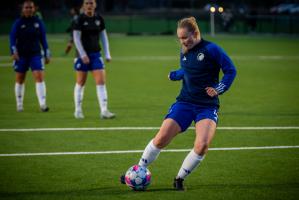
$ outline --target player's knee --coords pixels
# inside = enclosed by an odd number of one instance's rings
[[[164,148],[167,144],[166,140],[165,142],[165,137],[163,140],[163,137],[155,137],[153,143],[156,147],[160,149]]]
[[[43,82],[43,77],[41,76],[37,76],[36,75],[35,80],[37,83]]]
[[[25,77],[17,77],[16,79],[16,83],[21,84],[23,84],[25,81]]]
[[[199,142],[194,145],[194,149],[195,153],[197,153],[199,155],[203,155],[207,153],[208,149],[209,146],[207,142]]]
[[[85,85],[86,79],[80,79],[80,78],[76,80],[76,83],[81,86],[83,87]]]
[[[96,80],[96,85],[105,85],[105,81],[103,80]]]

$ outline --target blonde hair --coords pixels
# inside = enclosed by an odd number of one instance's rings
[[[177,28],[184,28],[188,30],[188,32],[195,34],[197,39],[201,38],[200,37],[200,31],[197,23],[195,18],[191,16],[192,17],[184,18],[178,21]]]

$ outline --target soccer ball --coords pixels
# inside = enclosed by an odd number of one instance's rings
[[[151,174],[149,170],[145,167],[140,166],[138,165],[134,165],[128,169],[125,175],[125,179],[126,185],[133,189],[134,190],[145,190],[150,183],[151,181]]]

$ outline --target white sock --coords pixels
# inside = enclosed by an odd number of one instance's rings
[[[185,179],[185,177],[189,175],[198,165],[199,167],[200,162],[204,159],[204,156],[201,156],[195,153],[193,149],[189,153],[184,160],[182,165],[178,173],[177,178],[180,178]]]
[[[76,84],[74,90],[74,95],[75,109],[76,113],[77,111],[81,111],[82,113],[82,104],[84,93],[84,86],[82,86],[77,83]]]
[[[23,102],[25,89],[24,85],[25,86],[23,82],[23,84],[15,83],[15,91],[16,101],[17,107],[23,107]]]
[[[38,99],[40,107],[45,107],[46,105],[46,89],[45,82],[36,82],[36,92]]]
[[[107,111],[107,106],[108,102],[107,101],[108,99],[106,86],[104,85],[96,85],[96,88],[98,100],[100,108],[102,113],[106,111]]]
[[[157,148],[153,143],[153,141],[152,139],[146,147],[140,160],[138,165],[146,167],[155,160],[158,156],[161,150],[162,149]]]

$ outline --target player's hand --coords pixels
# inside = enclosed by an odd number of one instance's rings
[[[174,81],[175,81],[176,73],[176,71],[171,71],[168,75],[168,79]]]
[[[206,87],[205,89],[207,94],[211,97],[214,97],[218,95],[218,93],[215,88],[211,87]]]
[[[17,52],[16,51],[13,55],[12,53],[12,59],[16,61],[20,60],[19,59],[19,56]]]
[[[50,63],[50,59],[51,58],[47,57],[45,59],[45,64],[49,64]]]
[[[181,67],[179,70],[171,71],[168,75],[169,80],[174,81],[179,81],[183,79],[184,77],[184,71]]]
[[[71,51],[73,44],[69,42],[67,45],[67,46],[65,50],[65,55],[66,55]]]
[[[87,65],[88,64],[90,63],[90,60],[88,56],[84,56],[81,58],[83,63]]]

